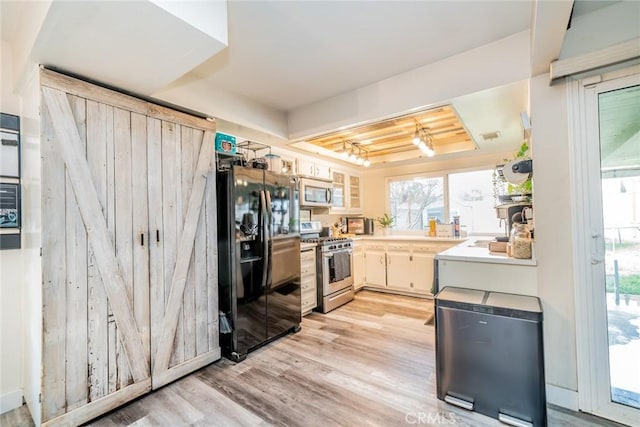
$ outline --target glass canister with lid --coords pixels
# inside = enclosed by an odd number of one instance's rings
[[[530,232],[526,224],[514,223],[512,228],[510,237],[511,253],[511,257],[522,259],[528,259],[532,258],[532,241]]]

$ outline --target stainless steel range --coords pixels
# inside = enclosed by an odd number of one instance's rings
[[[301,225],[301,242],[317,244],[316,259],[316,271],[318,287],[318,305],[317,310],[326,313],[354,299],[352,252],[352,240],[348,238],[338,237],[320,236],[323,227],[319,221],[303,221]]]

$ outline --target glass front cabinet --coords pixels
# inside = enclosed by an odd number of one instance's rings
[[[333,181],[332,212],[337,213],[362,213],[361,183],[362,181],[360,176],[341,171],[334,170],[332,173]]]

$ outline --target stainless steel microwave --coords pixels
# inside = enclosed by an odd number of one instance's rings
[[[300,178],[300,207],[324,207],[328,208],[331,206],[333,186],[332,182],[315,179],[305,178]]]

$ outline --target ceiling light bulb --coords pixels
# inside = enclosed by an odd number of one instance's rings
[[[421,141],[421,139],[418,130],[416,130],[412,141],[414,145],[418,145]]]
[[[420,141],[418,145],[418,147],[422,150],[424,150],[426,148],[426,144],[422,141]]]
[[[369,167],[370,166],[370,162],[368,158],[368,157],[364,160],[363,164],[365,167]]]
[[[351,152],[348,157],[350,161],[355,162],[357,158],[357,157],[353,149],[352,148]]]
[[[433,149],[431,147],[427,147],[425,151],[425,154],[429,157],[433,157],[435,153]]]
[[[343,142],[342,152],[341,150],[340,155],[343,159],[347,159],[349,155],[348,151],[346,147],[346,143]]]
[[[356,164],[359,165],[363,165],[364,161],[364,159],[362,157],[358,156],[356,160]]]

